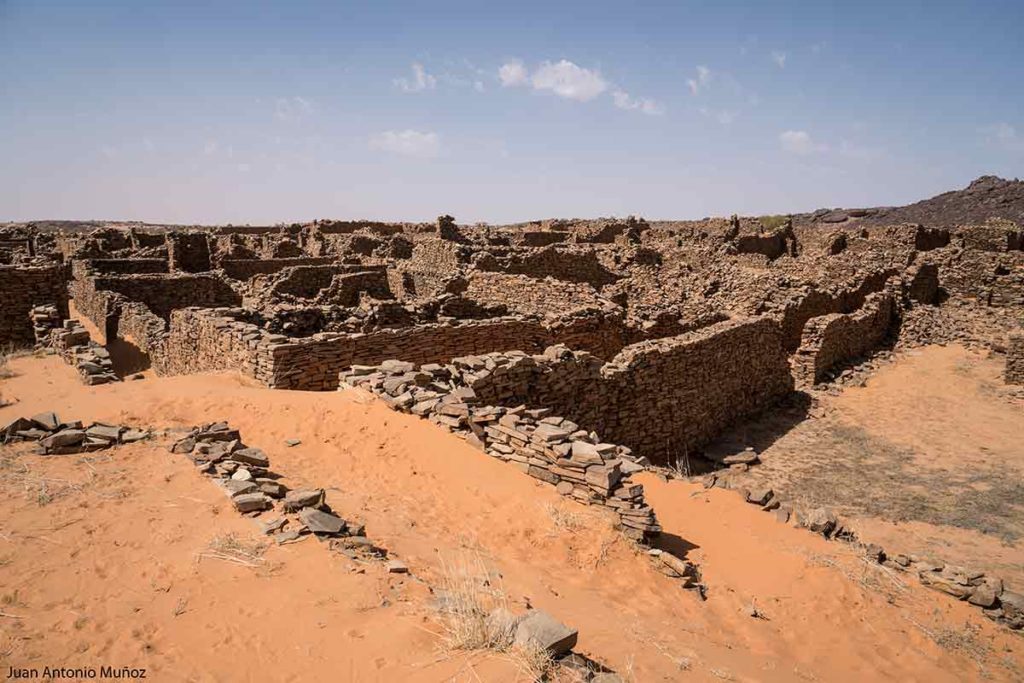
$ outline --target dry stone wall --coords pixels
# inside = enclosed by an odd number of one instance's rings
[[[49,304],[55,305],[61,318],[68,317],[68,296],[66,276],[64,267],[60,265],[48,266],[0,266],[0,345],[30,346],[34,344],[35,338],[30,312],[34,307]]]
[[[735,421],[765,409],[792,390],[793,384],[777,323],[765,317],[721,323],[700,331],[666,339],[630,345],[606,364],[590,354],[554,345],[536,356],[520,352],[496,353],[458,361],[471,369],[460,377],[485,404],[504,406],[526,405],[546,408],[635,451],[661,464],[699,448]]]
[[[1010,336],[1007,348],[1007,357],[1005,375],[1004,375],[1006,383],[1011,384],[1024,385],[1024,333],[1018,333]]]
[[[805,385],[818,383],[824,379],[828,370],[846,361],[862,355],[876,348],[889,333],[894,317],[894,301],[889,293],[875,293],[867,297],[862,308],[851,314],[833,314],[812,318],[804,327],[801,344],[793,358],[793,370],[798,383]]]

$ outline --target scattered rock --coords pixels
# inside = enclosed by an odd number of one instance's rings
[[[526,647],[531,645],[544,649],[554,657],[566,654],[576,645],[578,637],[578,631],[563,624],[544,611],[538,610],[530,610],[518,623],[513,641],[516,646]]]

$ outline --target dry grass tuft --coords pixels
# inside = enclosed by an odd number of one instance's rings
[[[543,504],[543,508],[551,519],[556,529],[563,531],[575,532],[585,528],[585,518],[582,512],[567,505],[563,502],[557,503],[547,503]]]
[[[205,558],[216,559],[250,567],[258,567],[264,563],[263,555],[267,546],[262,542],[255,540],[247,540],[241,539],[232,533],[215,536],[211,541],[206,550],[199,554],[200,559]]]
[[[546,680],[555,663],[543,647],[513,645],[514,631],[513,614],[509,607],[509,601],[495,573],[489,570],[479,553],[465,554],[453,561],[441,560],[441,578],[437,596],[437,609],[440,614],[443,631],[442,645],[445,652],[462,651],[488,651],[501,653],[513,663],[524,677],[531,681]]]
[[[480,554],[466,554],[453,561],[441,560],[442,572],[437,607],[441,615],[444,632],[444,645],[446,650],[505,650],[511,643],[511,634],[494,620],[489,618],[495,610],[508,610],[508,600],[500,586],[495,585]]]

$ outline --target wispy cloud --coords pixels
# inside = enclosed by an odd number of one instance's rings
[[[527,85],[529,82],[529,74],[527,69],[523,63],[517,60],[513,60],[505,63],[499,68],[498,73],[499,79],[503,87],[513,87]]]
[[[981,133],[989,144],[1010,152],[1024,152],[1024,137],[1019,133],[1015,127],[1005,122],[1001,122],[981,128]]]
[[[275,118],[282,121],[294,121],[302,118],[313,112],[313,105],[311,101],[302,97],[296,96],[287,98],[277,98],[274,103],[275,107]]]
[[[654,100],[649,98],[634,98],[627,93],[621,90],[615,90],[612,94],[615,106],[621,109],[628,110],[637,110],[649,115],[660,115],[664,113],[664,107]]]
[[[780,68],[785,68],[786,63],[787,59],[787,54],[784,52],[775,50],[771,52],[771,57],[774,63]]]
[[[712,72],[708,67],[700,65],[696,67],[696,76],[687,80],[687,84],[693,95],[697,95],[700,91],[708,86],[712,80]]]
[[[423,65],[419,63],[414,63],[411,65],[412,73],[412,79],[403,77],[394,79],[393,84],[403,92],[412,93],[435,89],[438,81],[434,76],[428,73]]]
[[[409,157],[428,158],[436,157],[440,151],[440,138],[438,134],[433,132],[423,132],[411,129],[399,131],[385,131],[371,136],[368,143],[371,148]]]
[[[779,135],[779,141],[783,150],[789,153],[804,156],[826,152],[829,149],[827,145],[818,143],[813,140],[808,132],[800,130],[787,130]]]

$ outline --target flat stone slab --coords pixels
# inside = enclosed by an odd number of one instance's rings
[[[86,438],[86,434],[83,430],[70,429],[66,429],[49,436],[41,440],[40,444],[47,449],[52,448],[64,447],[77,445],[83,442]]]
[[[323,503],[324,499],[324,489],[309,489],[307,490],[296,490],[287,492],[284,498],[285,511],[296,511],[308,507],[314,507]]]
[[[269,460],[265,453],[260,449],[250,447],[236,450],[229,455],[230,459],[240,463],[253,465],[259,467],[265,468],[269,467]]]
[[[553,656],[559,656],[569,652],[576,645],[578,637],[578,631],[563,624],[542,610],[532,610],[522,618],[516,628],[514,644],[521,647],[532,645],[546,650]]]
[[[245,494],[237,495],[232,499],[235,506],[238,511],[243,513],[248,512],[265,510],[272,506],[270,499],[261,493],[247,493]]]
[[[332,514],[311,507],[307,507],[300,510],[299,517],[304,522],[311,532],[330,535],[342,533],[346,526],[346,521]]]
[[[29,419],[40,428],[51,432],[57,430],[61,424],[59,417],[53,412],[44,412],[33,416]]]

